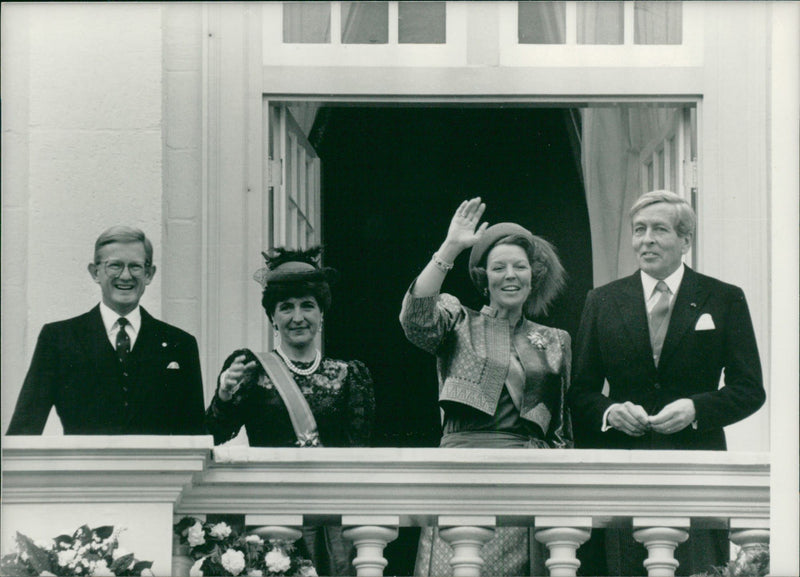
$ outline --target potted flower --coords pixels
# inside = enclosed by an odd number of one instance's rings
[[[188,555],[195,561],[189,573],[191,577],[210,576],[240,576],[260,577],[284,575],[289,576],[315,577],[317,574],[311,561],[299,555],[293,543],[283,540],[265,540],[257,535],[238,535],[230,526],[223,522],[217,523],[202,522],[194,517],[185,517],[173,527],[182,545],[188,546]]]
[[[69,576],[92,577],[152,575],[151,569],[153,562],[137,560],[133,554],[118,547],[118,531],[112,526],[103,526],[92,529],[85,525],[80,527],[71,535],[61,535],[50,541],[34,541],[24,534],[16,532],[16,552],[4,556],[0,561],[0,574],[7,577],[54,576]]]

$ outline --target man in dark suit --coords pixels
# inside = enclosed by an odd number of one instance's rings
[[[640,271],[589,292],[575,344],[572,386],[568,393],[578,448],[726,450],[724,427],[755,413],[766,400],[754,331],[742,289],[693,271],[681,261],[692,244],[696,220],[692,207],[683,199],[670,191],[655,191],[642,195],[631,209],[632,241]],[[707,564],[722,565],[727,561],[728,542],[724,532],[711,532],[711,541],[701,546],[709,531],[691,531],[689,541],[676,550],[681,572],[708,570]],[[630,548],[615,543],[617,551],[628,549],[628,561],[608,558],[610,575],[643,575],[644,547],[629,540]],[[602,393],[607,380],[608,397]],[[719,386],[724,371],[724,386]]]
[[[102,298],[100,304],[84,314],[68,320],[47,324],[42,329],[7,434],[12,435],[41,434],[51,409],[54,405],[66,434],[204,434],[204,402],[197,342],[192,335],[154,318],[139,305],[139,300],[155,274],[152,245],[141,230],[117,225],[103,232],[96,241],[94,261],[87,266],[93,280],[101,286]]]

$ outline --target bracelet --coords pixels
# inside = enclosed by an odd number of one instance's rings
[[[432,261],[435,266],[442,272],[446,275],[453,267],[453,263],[448,263],[440,258],[436,251],[432,256]]]

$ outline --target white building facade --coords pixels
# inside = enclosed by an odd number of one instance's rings
[[[757,414],[728,429],[729,451],[770,454],[773,562],[790,574],[797,571],[797,414],[798,120],[800,4],[793,2],[613,2],[601,10],[590,3],[440,2],[301,3],[4,4],[2,6],[2,430],[6,430],[42,324],[82,313],[96,304],[99,294],[84,271],[98,233],[115,223],[141,227],[153,241],[158,272],[142,302],[151,313],[196,335],[200,346],[207,401],[213,396],[214,378],[228,352],[243,345],[267,350],[272,338],[251,279],[263,249],[282,244],[305,246],[324,241],[335,223],[325,221],[325,167],[309,140],[316,116],[326,107],[479,109],[540,108],[572,111],[588,212],[592,284],[599,285],[632,271],[623,211],[639,193],[655,188],[672,188],[694,203],[699,227],[689,263],[699,271],[742,287],[748,300],[762,361],[768,402]],[[650,19],[646,11],[654,4],[669,4],[670,9]],[[426,4],[429,12],[415,13],[410,4]],[[56,421],[45,432],[60,434]]]

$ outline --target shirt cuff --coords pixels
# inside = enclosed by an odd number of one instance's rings
[[[602,418],[602,423],[601,432],[605,432],[611,429],[613,429],[613,427],[608,424],[608,415],[613,405],[610,405],[605,411]]]

